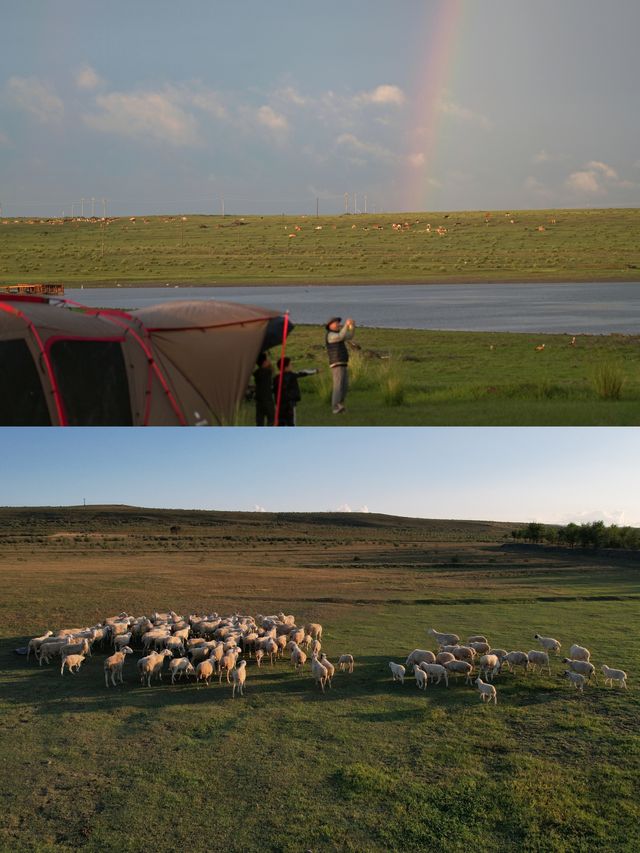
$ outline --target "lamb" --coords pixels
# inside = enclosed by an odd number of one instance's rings
[[[433,652],[419,649],[414,649],[409,655],[406,660],[405,667],[416,666],[423,662],[430,663],[435,663],[436,657]]]
[[[579,673],[569,670],[565,670],[563,675],[571,681],[576,689],[578,689],[583,692],[584,685],[587,680],[584,676]]]
[[[335,674],[335,668],[333,664],[328,660],[326,653],[322,653],[320,661],[327,671],[327,683],[331,689],[332,683],[332,679]]]
[[[479,691],[481,700],[483,703],[492,701],[497,705],[497,695],[495,687],[491,684],[485,683],[478,677],[475,681]]]
[[[458,635],[451,633],[441,633],[432,628],[431,628],[426,632],[434,637],[439,646],[452,645],[458,644],[461,641]]]
[[[588,661],[574,660],[567,658],[563,658],[563,663],[567,664],[571,670],[584,676],[588,680],[593,676],[597,685],[597,679],[595,666]]]
[[[404,666],[390,661],[389,663],[389,667],[392,673],[393,681],[399,681],[404,685],[404,679],[406,670]]]
[[[517,666],[522,666],[526,674],[529,667],[529,658],[524,652],[518,651],[512,651],[507,653],[503,661],[507,666],[510,672],[514,672],[514,668]]]
[[[312,639],[307,648],[308,648],[313,656],[313,654],[319,655],[321,651],[321,642],[316,639]]]
[[[586,648],[575,644],[570,647],[569,652],[569,657],[574,660],[590,661],[590,651]]]
[[[414,668],[414,675],[416,680],[416,684],[419,689],[426,690],[428,683],[428,676],[426,672],[420,666],[416,665]]]
[[[117,652],[105,659],[104,664],[105,684],[108,689],[109,685],[109,676],[111,676],[111,680],[114,687],[116,686],[116,676],[120,677],[118,682],[123,683],[122,671],[124,662],[127,654],[133,654],[133,650],[129,646],[125,646]]]
[[[344,654],[339,657],[338,662],[339,667],[340,671],[346,671],[353,674],[354,666],[354,659],[353,655],[349,654]]]
[[[544,637],[538,634],[534,634],[534,639],[538,640],[544,650],[548,652],[552,651],[557,654],[561,647],[561,643],[557,640],[553,638],[548,637]]]
[[[619,669],[614,669],[610,668],[606,665],[602,665],[601,669],[605,677],[605,686],[609,681],[613,688],[613,681],[617,682],[623,689],[628,689],[626,682],[627,676],[625,672]]]
[[[445,666],[435,663],[423,663],[419,664],[419,668],[425,672],[429,678],[433,679],[437,676],[437,683],[438,685],[443,677],[448,688],[448,672]]]
[[[537,650],[530,650],[527,655],[528,660],[530,665],[534,668],[534,672],[536,667],[544,668],[546,666],[548,670],[548,674],[551,675],[549,658],[547,653]]]
[[[291,654],[291,663],[296,669],[300,668],[302,670],[307,659],[306,653],[300,649],[298,645],[295,642],[292,647]]]
[[[233,684],[232,695],[233,699],[237,688],[240,696],[244,696],[244,686],[246,679],[246,660],[241,660],[232,671]]]
[[[495,655],[489,654],[484,654],[479,661],[479,675],[481,676],[484,674],[491,681],[500,671],[501,666],[499,658]]]
[[[446,669],[453,674],[465,674],[465,684],[471,684],[471,674],[473,670],[473,666],[469,662],[458,660],[454,660],[445,664]]]
[[[71,673],[77,673],[81,665],[85,659],[85,655],[81,654],[71,654],[62,658],[61,673],[62,676],[66,665]]]
[[[163,651],[156,653],[154,652],[142,658],[138,662],[138,671],[141,677],[141,684],[147,682],[147,686],[151,687],[151,680],[153,676],[157,676],[160,681],[162,680],[162,669],[165,657],[172,657],[172,653],[165,648]]]
[[[169,669],[171,676],[171,685],[175,684],[176,677],[182,679],[183,676],[195,675],[195,670],[191,662],[187,657],[181,657],[170,660]]]
[[[31,652],[33,651],[35,656],[38,657],[38,652],[42,643],[50,637],[52,636],[53,632],[49,629],[45,634],[39,637],[33,638],[29,641],[27,649],[27,659],[28,661]]]
[[[311,661],[311,668],[312,674],[317,684],[319,684],[324,694],[324,686],[327,680],[328,676],[326,667],[318,660],[316,656],[312,656]]]
[[[205,659],[199,663],[195,669],[196,678],[196,682],[203,681],[210,687],[210,680],[214,672],[214,665],[210,659]]]

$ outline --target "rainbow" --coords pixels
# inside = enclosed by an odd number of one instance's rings
[[[406,178],[406,188],[403,193],[407,210],[416,212],[426,209],[429,196],[433,190],[432,177],[439,139],[438,133],[443,114],[439,107],[440,100],[451,80],[457,43],[459,39],[463,14],[464,0],[442,0],[435,7],[429,4],[421,31],[428,33],[423,56],[418,65],[414,99],[417,105],[412,121],[412,128],[409,134],[410,146]]]

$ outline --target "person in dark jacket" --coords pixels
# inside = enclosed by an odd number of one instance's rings
[[[354,337],[355,329],[355,322],[349,317],[342,326],[342,318],[333,316],[326,324],[326,337],[325,341],[332,375],[332,397],[331,401],[333,414],[341,414],[346,410],[344,405],[348,388],[348,364],[349,356],[346,341]]]
[[[257,362],[257,368],[253,374],[255,384],[256,426],[274,426],[275,406],[272,386],[273,378],[273,370],[272,365],[266,352],[262,352],[258,357]]]
[[[302,399],[298,382],[298,378],[316,374],[317,369],[310,369],[294,372],[291,368],[291,361],[289,357],[285,357],[279,361],[279,368],[282,375],[282,388],[278,421],[278,426],[296,426],[296,404]],[[280,373],[273,379],[273,395],[277,402],[278,391],[280,380]]]

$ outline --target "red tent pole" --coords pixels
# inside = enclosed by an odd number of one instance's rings
[[[287,310],[284,316],[283,335],[281,355],[280,360],[281,366],[280,370],[275,414],[274,425],[278,427],[282,392],[283,380],[283,372],[282,362],[285,356],[286,346],[286,342],[289,319],[289,313]]]

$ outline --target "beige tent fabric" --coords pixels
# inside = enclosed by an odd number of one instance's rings
[[[0,341],[22,339],[29,348],[40,377],[53,425],[60,424],[52,387],[40,349],[24,318],[32,322],[45,348],[57,339],[104,340],[121,338],[130,399],[133,425],[196,425],[233,424],[263,341],[269,320],[279,314],[262,308],[212,301],[190,301],[167,303],[130,312],[82,312],[42,302],[12,301],[6,303],[24,314],[21,318],[0,310]]]

